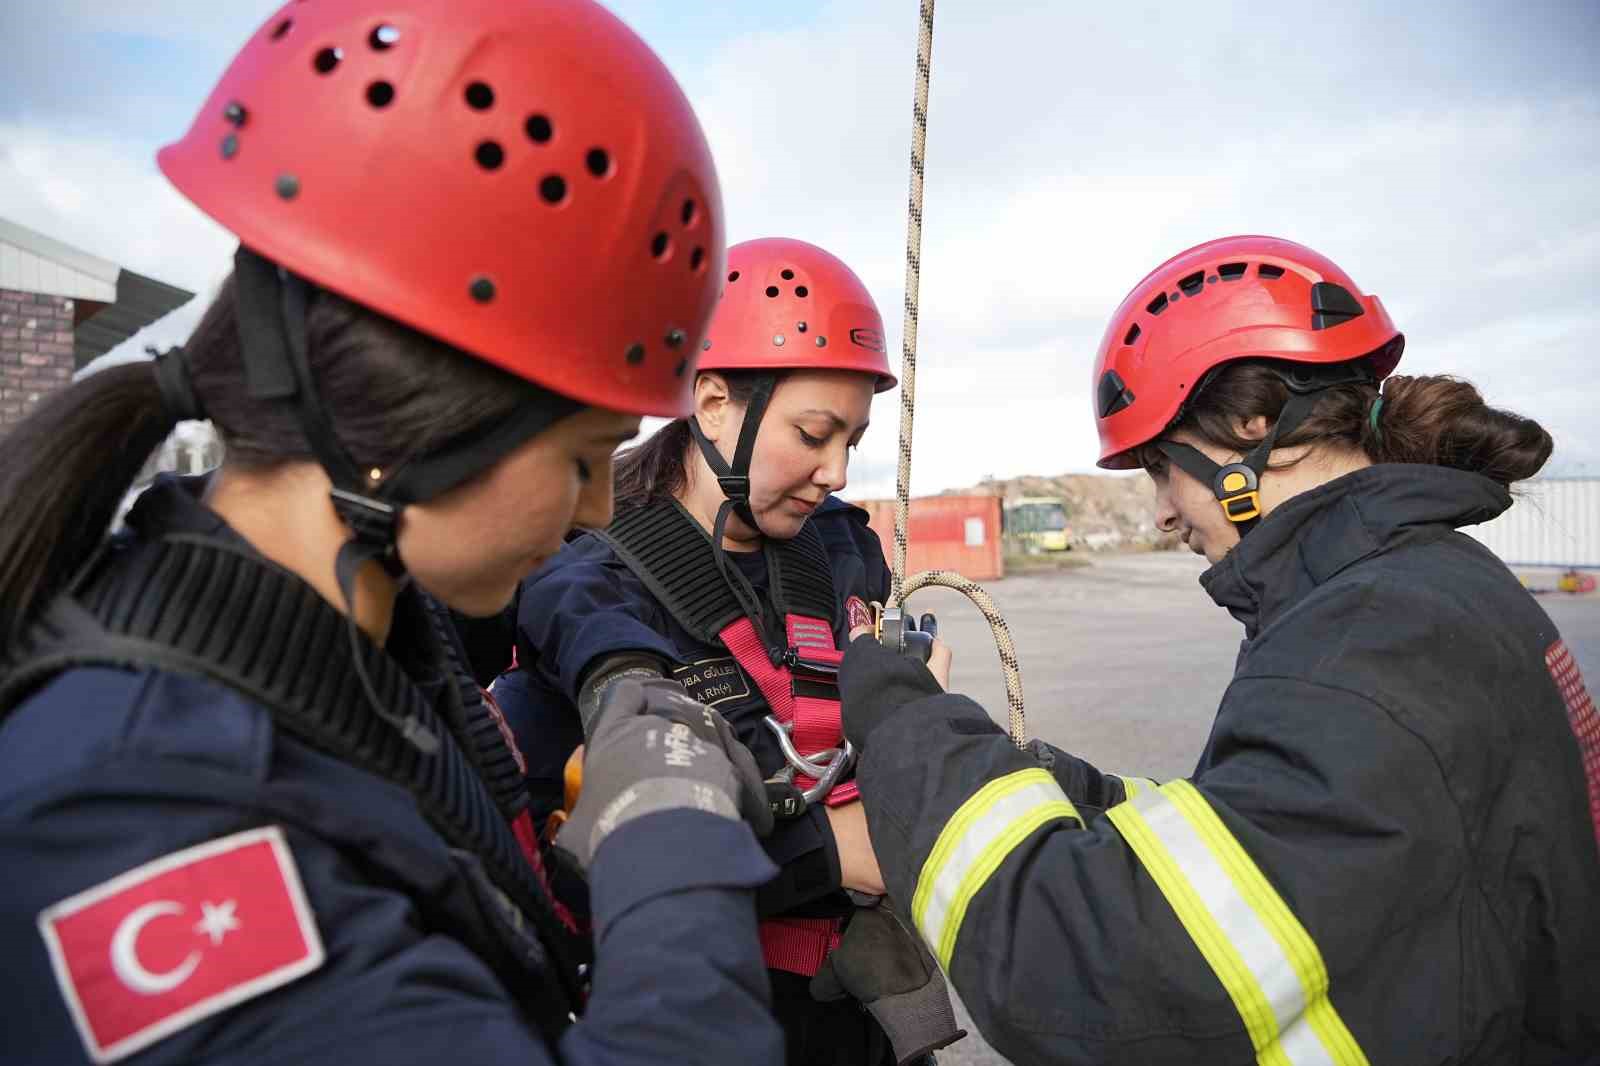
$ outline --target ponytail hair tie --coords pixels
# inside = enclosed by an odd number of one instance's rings
[[[1380,393],[1371,406],[1369,413],[1369,423],[1375,437],[1381,442],[1381,431],[1379,427],[1379,419],[1384,400],[1384,396]]]

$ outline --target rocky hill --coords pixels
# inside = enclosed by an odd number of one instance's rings
[[[1179,545],[1176,536],[1158,533],[1153,522],[1153,491],[1151,481],[1141,473],[1128,475],[1065,474],[1056,476],[1027,476],[1009,479],[991,479],[969,489],[953,490],[946,495],[996,494],[1011,502],[1025,496],[1059,498],[1065,503],[1068,525],[1075,546],[1097,550],[1170,550]]]

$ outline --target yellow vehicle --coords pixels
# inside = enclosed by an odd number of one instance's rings
[[[1070,533],[1067,524],[1066,507],[1062,500],[1049,497],[1023,497],[1004,506],[1004,534],[1025,551],[1034,552],[1071,550]]]

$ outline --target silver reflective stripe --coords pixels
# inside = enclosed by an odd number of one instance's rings
[[[932,951],[947,970],[968,905],[1009,854],[1041,826],[1062,818],[1082,819],[1048,771],[1032,768],[1007,775],[990,782],[964,802],[943,828],[922,869],[912,903],[912,918]]]
[[[1158,782],[1148,778],[1118,774],[1117,777],[1123,782],[1125,793],[1125,798],[1130,800],[1147,791],[1153,790],[1159,787]]]
[[[1192,783],[1179,780],[1138,794],[1107,812],[1171,906],[1231,998],[1251,1038],[1259,1063],[1281,1066],[1365,1066],[1367,1060],[1328,998],[1328,976],[1321,955],[1307,932]]]

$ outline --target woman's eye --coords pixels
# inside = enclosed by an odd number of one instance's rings
[[[814,437],[803,429],[797,427],[799,435],[802,441],[807,447],[814,448],[821,447],[824,442],[823,438]]]
[[[586,483],[592,480],[592,471],[588,462],[580,458],[575,460],[579,480]]]

